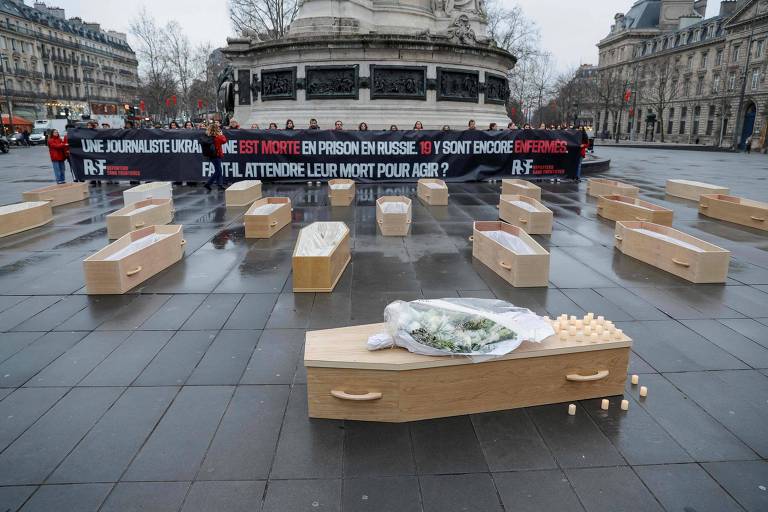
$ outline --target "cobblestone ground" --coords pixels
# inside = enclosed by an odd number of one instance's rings
[[[768,159],[761,155],[600,148],[614,163],[609,175],[641,186],[643,198],[675,210],[675,227],[729,249],[733,256],[727,284],[694,286],[613,250],[613,224],[596,217],[594,200],[586,198],[586,184],[544,184],[543,201],[556,213],[554,235],[536,238],[552,252],[549,289],[514,289],[473,259],[468,237],[473,219],[496,219],[497,184],[451,184],[451,206],[432,209],[414,202],[413,233],[405,239],[378,237],[374,223],[374,200],[378,195],[400,193],[415,196],[415,186],[360,186],[355,208],[329,208],[325,189],[299,185],[266,185],[265,194],[290,196],[295,207],[293,225],[269,240],[245,240],[241,211],[224,209],[223,194],[190,187],[175,188],[176,222],[185,225],[186,258],[124,296],[90,297],[84,294],[81,259],[106,244],[105,214],[122,206],[121,185],[93,186],[90,200],[57,208],[52,225],[0,239],[0,511],[361,511],[679,511],[768,511],[768,240],[765,233],[699,216],[693,202],[664,197],[665,178],[678,177],[730,185],[734,194],[768,201]],[[545,314],[600,312],[635,338],[630,368],[650,390],[643,402],[628,385],[629,412],[619,412],[617,396],[609,412],[600,411],[599,400],[580,402],[578,415],[568,418],[564,404],[397,425],[308,419],[302,351],[305,330],[380,321],[384,306],[391,300],[446,296],[497,297]],[[351,227],[354,246],[352,262],[333,294],[291,294],[290,256],[299,228],[315,220],[343,220]],[[44,147],[0,154],[0,205],[20,201],[21,192],[50,182],[52,175]]]

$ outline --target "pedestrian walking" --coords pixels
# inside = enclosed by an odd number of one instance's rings
[[[745,150],[746,154],[750,154],[751,153],[752,139],[753,141],[752,136],[751,134],[746,140],[745,143]]]
[[[222,162],[223,154],[223,150],[222,146],[227,142],[227,138],[223,134],[220,127],[216,124],[211,124],[207,129],[205,134],[200,141],[204,157],[209,158],[214,168],[214,172],[210,177],[204,186],[207,190],[211,191],[211,184],[216,182],[220,190],[224,189],[223,182]]]
[[[49,154],[51,159],[55,177],[57,184],[62,184],[66,182],[66,164],[65,164],[67,153],[67,142],[60,137],[58,130],[53,129],[48,141]]]

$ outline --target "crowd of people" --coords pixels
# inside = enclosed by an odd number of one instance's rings
[[[222,169],[223,147],[227,142],[227,136],[222,132],[224,128],[219,120],[196,123],[187,120],[180,126],[177,121],[172,121],[168,124],[167,129],[201,129],[206,131],[200,139],[203,156],[209,160],[214,168],[214,172],[203,187],[210,191],[215,183],[220,189],[224,189],[224,178]],[[47,143],[56,181],[60,184],[65,182],[66,161],[69,155],[69,148],[66,133],[63,138],[55,128],[48,136]],[[576,181],[580,179],[582,161],[591,145],[589,136],[584,126],[579,128],[572,125],[555,125],[547,126],[542,123],[538,129],[545,130],[558,130],[579,129],[581,133],[580,156]],[[506,128],[510,130],[527,130],[534,129],[527,122],[521,127],[510,121]],[[239,122],[231,118],[225,128],[229,130],[241,129]],[[311,118],[307,129],[314,130],[321,129],[316,118]],[[284,130],[296,130],[294,120],[286,119]],[[475,120],[469,119],[465,130],[479,130]],[[86,128],[95,130],[99,128],[99,122],[91,120],[86,123]],[[335,120],[333,130],[340,131],[345,130],[343,121]],[[357,127],[357,131],[369,131],[368,123],[360,122]],[[422,121],[415,121],[412,130],[419,131],[424,129]],[[125,120],[124,129],[134,129],[135,125],[133,121]],[[486,131],[499,131],[497,123],[491,122]],[[279,130],[277,123],[270,122],[267,130]],[[393,123],[387,131],[397,131],[401,129]],[[441,131],[452,131],[450,125],[443,125]],[[101,129],[112,128],[108,123],[101,123]],[[251,124],[249,129],[260,129],[258,124]],[[163,125],[155,124],[153,128],[163,129]]]

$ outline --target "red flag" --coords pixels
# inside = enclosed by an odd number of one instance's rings
[[[634,116],[634,109],[635,108],[631,107],[629,109],[629,116],[632,117]]]
[[[202,109],[203,107],[203,101],[199,99],[197,102],[197,105],[198,109]]]
[[[140,105],[140,111],[145,111],[145,104],[144,100],[140,100],[139,107]]]
[[[512,107],[510,111],[511,111],[511,115],[514,116],[515,116],[517,112],[516,108]]]
[[[632,93],[630,89],[627,89],[624,96],[624,100],[625,102],[629,102]]]
[[[171,104],[171,100],[170,98],[166,98],[166,107],[168,107],[169,108]]]
[[[176,95],[172,95],[171,98],[173,105],[176,105],[177,103],[177,97]]]

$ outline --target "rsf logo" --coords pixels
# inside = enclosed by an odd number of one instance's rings
[[[106,160],[96,160],[84,159],[84,175],[99,175],[103,176],[105,174],[106,166]]]

